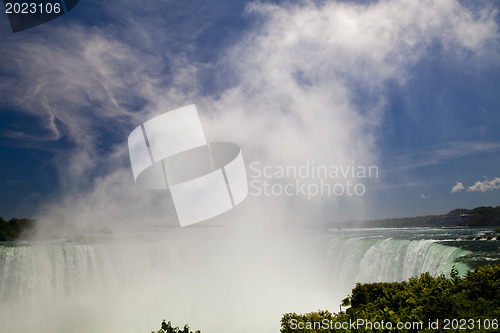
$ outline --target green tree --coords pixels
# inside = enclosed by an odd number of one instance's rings
[[[163,320],[161,326],[160,330],[159,330],[155,332],[154,331],[151,333],[192,333],[194,332],[190,331],[189,326],[186,324],[182,330],[177,326],[175,327],[174,328],[169,320],[168,323]],[[198,330],[197,331],[193,333],[202,333],[200,332],[202,331]]]
[[[33,228],[35,221],[30,219],[19,219],[13,218],[8,221],[0,217],[0,241],[14,241],[20,238],[24,231],[28,230]]]
[[[327,311],[321,311],[303,314],[289,313],[283,316],[281,322],[281,333],[288,333],[305,332],[309,333],[324,332],[434,332],[439,331],[458,332],[500,332],[500,265],[480,267],[460,277],[457,270],[453,268],[448,279],[443,274],[435,277],[426,272],[418,277],[412,277],[408,281],[393,283],[379,283],[357,284],[350,296],[343,300],[343,306],[349,306],[345,313],[332,314]],[[460,330],[445,330],[446,318],[467,320]],[[381,328],[375,329],[369,325],[355,327],[345,324],[359,321],[370,323],[391,323],[393,329]],[[407,328],[397,328],[397,323],[414,323],[417,325]],[[436,323],[436,327],[429,327],[429,323]],[[485,323],[489,324],[489,329],[484,328]],[[331,324],[324,326],[320,324],[326,322]]]

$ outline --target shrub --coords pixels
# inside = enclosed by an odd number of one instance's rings
[[[343,306],[349,306],[345,313],[332,314],[327,311],[321,311],[303,314],[289,313],[283,316],[281,322],[281,333],[350,332],[432,332],[444,330],[448,320],[454,319],[463,320],[460,332],[488,332],[499,331],[500,303],[500,265],[480,267],[473,271],[467,272],[464,277],[458,276],[457,270],[453,268],[449,279],[442,275],[435,277],[426,272],[418,277],[412,277],[408,281],[392,283],[379,283],[357,284],[350,296],[343,300]],[[415,323],[412,327],[397,329],[397,323]],[[358,322],[366,323],[360,326],[351,325]],[[485,329],[484,323],[488,323],[489,329]],[[392,329],[387,329],[390,322]],[[453,328],[448,321],[449,328]]]
[[[182,330],[178,327],[173,327],[170,321],[169,320],[167,324],[164,319],[161,325],[161,329],[155,332],[154,331],[151,333],[193,333],[193,332],[189,330],[189,326],[186,324]],[[198,330],[194,333],[202,333],[200,332],[202,331]]]

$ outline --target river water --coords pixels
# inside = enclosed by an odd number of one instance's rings
[[[278,332],[281,315],[286,312],[307,312],[325,309],[335,312],[339,310],[340,301],[348,295],[356,282],[402,281],[425,272],[435,275],[448,274],[455,265],[461,273],[483,264],[500,262],[498,241],[480,239],[492,229],[428,228],[386,229],[356,229],[288,230],[284,232],[237,231],[215,228],[170,228],[133,234],[123,234],[81,238],[77,240],[57,240],[38,242],[0,243],[0,332],[18,333],[93,332],[150,332],[159,328],[162,319],[171,320],[176,325],[189,324],[192,329],[200,329],[204,332]]]

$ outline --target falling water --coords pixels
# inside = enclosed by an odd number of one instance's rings
[[[381,230],[369,235],[360,231],[347,233],[337,232],[293,233],[277,235],[255,234],[229,237],[223,230],[190,230],[188,235],[181,235],[179,231],[152,234],[133,240],[123,238],[96,242],[74,242],[64,241],[27,244],[12,244],[0,246],[0,332],[34,332],[149,332],[158,328],[162,319],[172,320],[177,325],[188,323],[194,328],[207,332],[278,332],[281,314],[292,311],[297,312],[315,311],[320,308],[337,311],[341,299],[347,296],[356,282],[401,281],[427,271],[435,275],[449,272],[454,264],[463,272],[469,267],[456,260],[471,252],[455,247],[445,245],[438,240],[409,234],[380,236]]]

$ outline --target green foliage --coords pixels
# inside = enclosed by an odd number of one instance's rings
[[[480,207],[473,209],[469,212],[472,216],[468,222],[468,226],[496,226],[500,225],[500,206],[495,207]]]
[[[161,329],[155,332],[154,331],[151,333],[193,333],[193,332],[189,330],[189,326],[186,324],[182,330],[178,327],[173,327],[170,321],[169,320],[167,324],[164,319],[161,325]],[[194,333],[202,333],[200,332],[202,331],[198,330]]]
[[[332,321],[337,320],[338,316],[337,314],[333,314],[328,311],[319,310],[318,312],[313,312],[304,314],[288,313],[283,316],[281,320],[281,332],[291,333],[294,332],[305,332],[309,333],[324,332],[329,332],[322,329],[323,323]],[[304,327],[304,329],[300,328]]]
[[[14,241],[18,239],[22,236],[23,231],[33,228],[35,221],[30,219],[22,218],[24,219],[19,219],[13,218],[7,221],[0,217],[0,241]]]
[[[457,319],[468,320],[467,325],[459,332],[489,332],[498,331],[498,318],[500,318],[500,265],[480,267],[473,271],[467,272],[464,277],[460,277],[457,270],[453,267],[449,279],[442,275],[435,277],[427,273],[411,278],[407,281],[396,283],[381,283],[357,284],[350,296],[343,300],[343,306],[350,306],[345,313],[332,314],[327,311],[321,311],[304,314],[288,313],[283,316],[281,322],[281,332],[285,333],[308,332],[306,333],[325,332],[428,332],[444,331],[445,319]],[[348,325],[360,321],[375,323],[392,323],[392,330],[385,328],[376,329],[369,325],[354,326]],[[496,328],[491,327],[488,331],[478,324],[486,320],[496,320]],[[412,327],[404,328],[397,328],[397,323],[415,323]],[[429,327],[430,323],[436,323],[435,327]],[[449,330],[453,332],[458,330]]]

